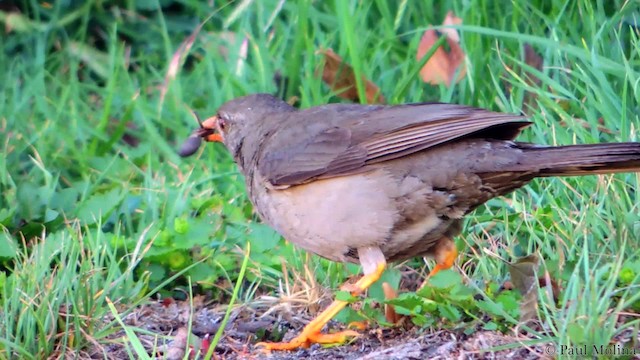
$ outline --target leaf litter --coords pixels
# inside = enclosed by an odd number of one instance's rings
[[[432,56],[425,64],[420,71],[420,78],[425,82],[434,85],[444,84],[448,87],[464,78],[466,74],[466,67],[464,63],[465,54],[460,45],[460,38],[456,29],[452,28],[445,28],[439,31],[431,28],[425,31],[419,43],[416,58],[419,62],[426,55],[431,48],[438,40],[441,34],[445,36],[449,51],[446,51],[443,47],[439,47]],[[444,26],[458,25],[462,23],[461,19],[457,17],[450,10],[447,14],[443,22]]]
[[[322,71],[322,79],[336,95],[342,98],[356,102],[360,102],[358,91],[356,85],[356,76],[352,67],[348,64],[337,54],[331,49],[323,49],[318,52],[324,56],[324,65]],[[371,81],[362,76],[362,80],[365,85],[366,103],[370,104],[385,103],[386,101],[378,86]]]
[[[361,332],[362,336],[350,343],[339,346],[325,347],[316,344],[307,349],[292,351],[265,353],[252,345],[257,341],[278,333],[286,332],[285,340],[294,337],[316,314],[299,313],[286,320],[284,316],[273,313],[263,317],[266,309],[250,304],[245,304],[234,309],[223,336],[214,352],[214,359],[271,359],[282,360],[306,358],[311,359],[432,359],[501,357],[523,359],[538,359],[542,353],[542,344],[528,349],[518,345],[521,341],[533,340],[522,335],[508,335],[493,331],[479,331],[467,336],[463,331],[424,329],[414,326],[383,328],[372,328]],[[207,340],[216,331],[226,310],[224,305],[206,304],[200,299],[194,298],[192,309],[189,301],[153,301],[139,307],[122,318],[127,326],[144,330],[137,333],[140,341],[153,359],[182,359],[186,354],[191,359],[202,358]],[[88,351],[86,359],[129,359],[127,346],[121,342],[126,336],[122,329],[110,335],[109,345],[95,346]],[[515,348],[492,352],[490,348],[514,344]],[[345,327],[332,320],[329,325],[332,330]],[[188,334],[189,320],[192,315],[192,335]],[[113,320],[111,315],[103,321],[108,322]]]

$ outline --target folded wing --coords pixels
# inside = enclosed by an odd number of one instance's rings
[[[277,148],[265,147],[258,160],[258,168],[262,176],[274,186],[291,186],[305,183],[316,179],[340,176],[366,171],[368,165],[407,156],[449,142],[470,137],[507,140],[515,138],[522,129],[530,124],[519,115],[500,113],[458,105],[438,103],[385,106],[355,107],[351,105],[330,105],[298,112],[293,118],[302,119],[318,119],[314,116],[305,116],[305,112],[318,112],[324,114],[323,120],[312,123],[308,121],[304,126],[285,126],[290,130],[276,132],[270,144],[279,144]]]

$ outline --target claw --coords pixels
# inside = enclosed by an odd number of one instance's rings
[[[264,351],[279,350],[294,350],[300,348],[308,348],[312,343],[327,344],[342,344],[361,335],[357,332],[352,330],[347,330],[334,333],[326,334],[321,333],[322,328],[336,315],[345,307],[349,304],[347,301],[335,300],[332,304],[306,326],[300,334],[289,342],[278,342],[276,343],[262,342],[257,343],[256,346],[262,347]],[[380,278],[385,269],[386,264],[379,264],[374,272],[363,276],[352,288],[355,292],[359,294],[363,292]]]

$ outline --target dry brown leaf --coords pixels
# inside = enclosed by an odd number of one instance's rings
[[[531,67],[541,72],[543,68],[543,58],[528,44],[524,44],[524,51],[525,63]],[[529,80],[531,85],[538,85],[542,82],[536,75],[530,72],[525,72]]]
[[[343,61],[344,60],[331,49],[319,50],[319,53],[323,54],[325,59],[324,67],[322,73],[322,79],[338,96],[355,102],[359,102],[359,98],[356,83],[356,78],[353,70],[351,66]],[[382,95],[378,86],[363,76],[362,79],[365,85],[366,102],[370,104],[379,103],[385,103],[385,99]]]
[[[553,299],[553,301],[558,302],[559,300],[561,288],[559,282],[554,279],[552,279],[548,271],[545,271],[544,276],[539,277],[538,282],[539,287],[547,290],[549,297],[549,299]]]
[[[434,85],[443,84],[450,87],[453,82],[458,83],[466,74],[466,67],[464,63],[465,54],[458,43],[460,39],[457,30],[452,28],[441,29],[441,33],[445,35],[447,43],[450,49],[448,53],[441,46],[436,50],[432,57],[428,60],[420,71],[420,75],[423,81]],[[419,62],[437,41],[439,37],[439,33],[433,29],[427,29],[423,35],[419,44],[416,57]],[[445,18],[443,25],[452,25],[461,24],[462,20],[456,16],[450,11]],[[455,75],[459,68],[458,76],[454,79]]]
[[[524,60],[526,64],[535,69],[542,72],[543,64],[543,60],[541,56],[528,44],[524,44]],[[529,86],[534,87],[539,87],[541,84],[541,80],[533,73],[523,69],[525,80]],[[527,91],[524,96],[523,102],[524,108],[531,109],[535,107],[535,102],[537,95],[533,92]]]
[[[514,287],[519,290],[522,295],[522,299],[520,305],[520,322],[523,323],[535,318],[537,313],[537,296],[538,282],[537,271],[539,264],[539,260],[536,254],[521,258],[512,263],[507,263],[512,282]]]

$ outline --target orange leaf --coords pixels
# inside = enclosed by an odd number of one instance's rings
[[[423,81],[434,85],[441,84],[449,86],[454,82],[459,82],[466,74],[466,68],[463,61],[464,61],[465,54],[458,43],[460,39],[457,30],[450,28],[442,29],[441,33],[445,35],[450,51],[448,52],[441,47],[436,50],[432,57],[428,60],[420,71],[420,75]],[[437,42],[439,35],[434,29],[427,29],[423,35],[420,41],[417,52],[416,60],[421,60],[435,43]],[[462,20],[458,18],[450,11],[444,20],[443,25],[451,25],[460,24]],[[459,67],[460,69],[457,78],[453,79]]]
[[[446,16],[443,22],[443,26],[458,25],[462,24],[462,19],[456,17],[452,11],[449,11]],[[445,34],[448,38],[457,43],[461,41],[458,33],[456,29],[452,28],[445,28],[440,30],[441,33]]]
[[[324,54],[325,62],[322,74],[322,79],[338,96],[355,102],[359,102],[359,98],[356,83],[356,78],[353,70],[351,66],[343,61],[344,60],[331,49],[319,50],[319,53]],[[368,104],[379,103],[386,103],[378,86],[363,76],[362,79],[365,84],[365,90],[366,100]]]
[[[396,324],[399,320],[399,316],[396,312],[393,306],[386,303],[384,307],[385,311],[385,319],[392,324]],[[389,283],[383,282],[382,286],[384,294],[385,300],[392,300],[397,298],[397,292],[393,289]]]

